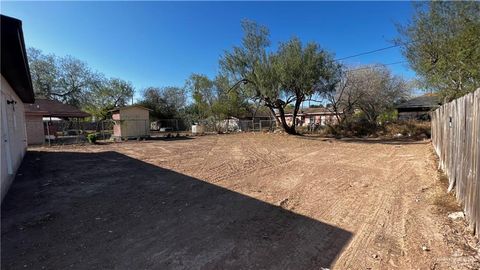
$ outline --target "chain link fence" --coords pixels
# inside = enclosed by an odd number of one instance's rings
[[[44,119],[43,122],[43,135],[45,139],[44,142],[49,145],[76,144],[81,143],[85,143],[87,139],[86,138],[88,134],[96,134],[98,140],[106,140],[110,139],[113,133],[114,122],[111,120],[106,120],[95,122],[89,122],[75,119],[73,120]]]
[[[45,142],[50,145],[55,144],[70,144],[81,143],[85,142],[85,122],[78,120],[43,120],[43,130],[45,138]]]
[[[113,139],[114,135],[114,130],[120,128],[113,120],[106,120],[91,122],[73,119],[71,120],[62,120],[54,119],[43,121],[45,143],[49,145],[76,144],[86,143],[88,134],[95,134],[97,141],[104,141]],[[122,137],[128,138],[154,136],[162,136],[162,134],[174,132],[191,132],[191,126],[182,128],[182,125],[178,119],[162,119],[145,123],[143,121],[142,128],[138,127],[138,123],[133,120],[123,120],[122,124]],[[234,132],[261,132],[274,131],[276,127],[276,120],[251,120],[227,119],[220,121],[214,121],[212,118],[201,122],[205,133]],[[142,135],[137,134],[141,128]],[[127,132],[125,132],[125,127],[129,127]]]
[[[167,131],[177,131],[186,130],[187,128],[181,119],[159,119],[150,122],[150,130],[153,131],[158,131],[162,132]]]
[[[251,120],[241,120],[239,121],[240,131],[245,132],[256,132],[273,131],[276,127],[276,121],[274,120],[259,120],[255,121]]]

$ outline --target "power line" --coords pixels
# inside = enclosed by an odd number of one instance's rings
[[[363,52],[356,54],[340,58],[332,60],[331,62],[336,62],[356,57],[374,53],[390,49],[404,45],[414,42],[412,41],[409,42],[396,44],[397,45],[392,45],[390,46],[377,49],[369,51]]]
[[[381,51],[387,50],[392,48],[399,47],[400,45],[399,43],[398,45],[394,45],[378,49],[364,52],[349,56],[336,59],[333,61],[339,61],[343,60],[360,56],[375,53]]]
[[[394,62],[385,64],[379,63],[381,64],[376,64],[365,67],[359,68],[354,69],[346,70],[346,72],[350,72],[360,70],[366,69],[370,69],[374,67],[378,67],[385,66],[394,65],[398,64],[407,63],[407,61],[396,61],[398,62]]]

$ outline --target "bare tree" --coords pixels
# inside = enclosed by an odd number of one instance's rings
[[[326,101],[329,106],[326,106],[326,109],[333,113],[336,118],[338,125],[342,125],[350,120],[351,117],[354,113],[359,100],[359,92],[357,88],[359,79],[355,73],[349,72],[348,70],[343,72],[339,77],[341,78],[335,85],[332,89],[327,89],[319,94],[319,97],[323,99],[322,101],[325,102]],[[310,99],[316,101],[320,100]]]
[[[353,91],[355,91],[358,99],[355,106],[363,112],[367,121],[371,124],[376,125],[378,116],[382,113],[392,108],[396,102],[409,96],[411,90],[408,82],[401,77],[392,74],[390,70],[384,66],[374,65],[376,66],[368,66],[351,71],[353,73],[354,81],[351,85]]]
[[[328,89],[320,93],[319,97],[328,103],[327,109],[334,113],[337,120],[337,124],[341,126],[348,125],[356,111],[362,111],[365,118],[371,125],[376,125],[379,115],[388,110],[392,109],[396,102],[409,96],[411,85],[401,77],[393,75],[385,66],[373,65],[371,66],[365,66],[343,71],[341,78],[333,89]],[[315,101],[321,101],[317,99],[309,99]]]

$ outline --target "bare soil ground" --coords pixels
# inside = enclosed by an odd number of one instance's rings
[[[2,205],[1,265],[3,269],[293,269],[480,269],[479,251],[463,220],[451,221],[446,214],[460,210],[453,197],[444,193],[445,188],[440,180],[429,141],[413,142],[358,140],[336,140],[268,134],[239,134],[197,137],[191,139],[130,142],[103,145],[75,146],[30,149],[14,182]]]

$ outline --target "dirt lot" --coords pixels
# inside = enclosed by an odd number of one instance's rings
[[[474,269],[480,268],[478,246],[466,230],[464,221],[450,221],[446,214],[459,210],[452,197],[444,194],[429,141],[415,142],[380,141],[347,141],[268,134],[207,135],[183,140],[131,142],[104,145],[31,148],[2,206],[2,224],[1,269],[254,269]]]

